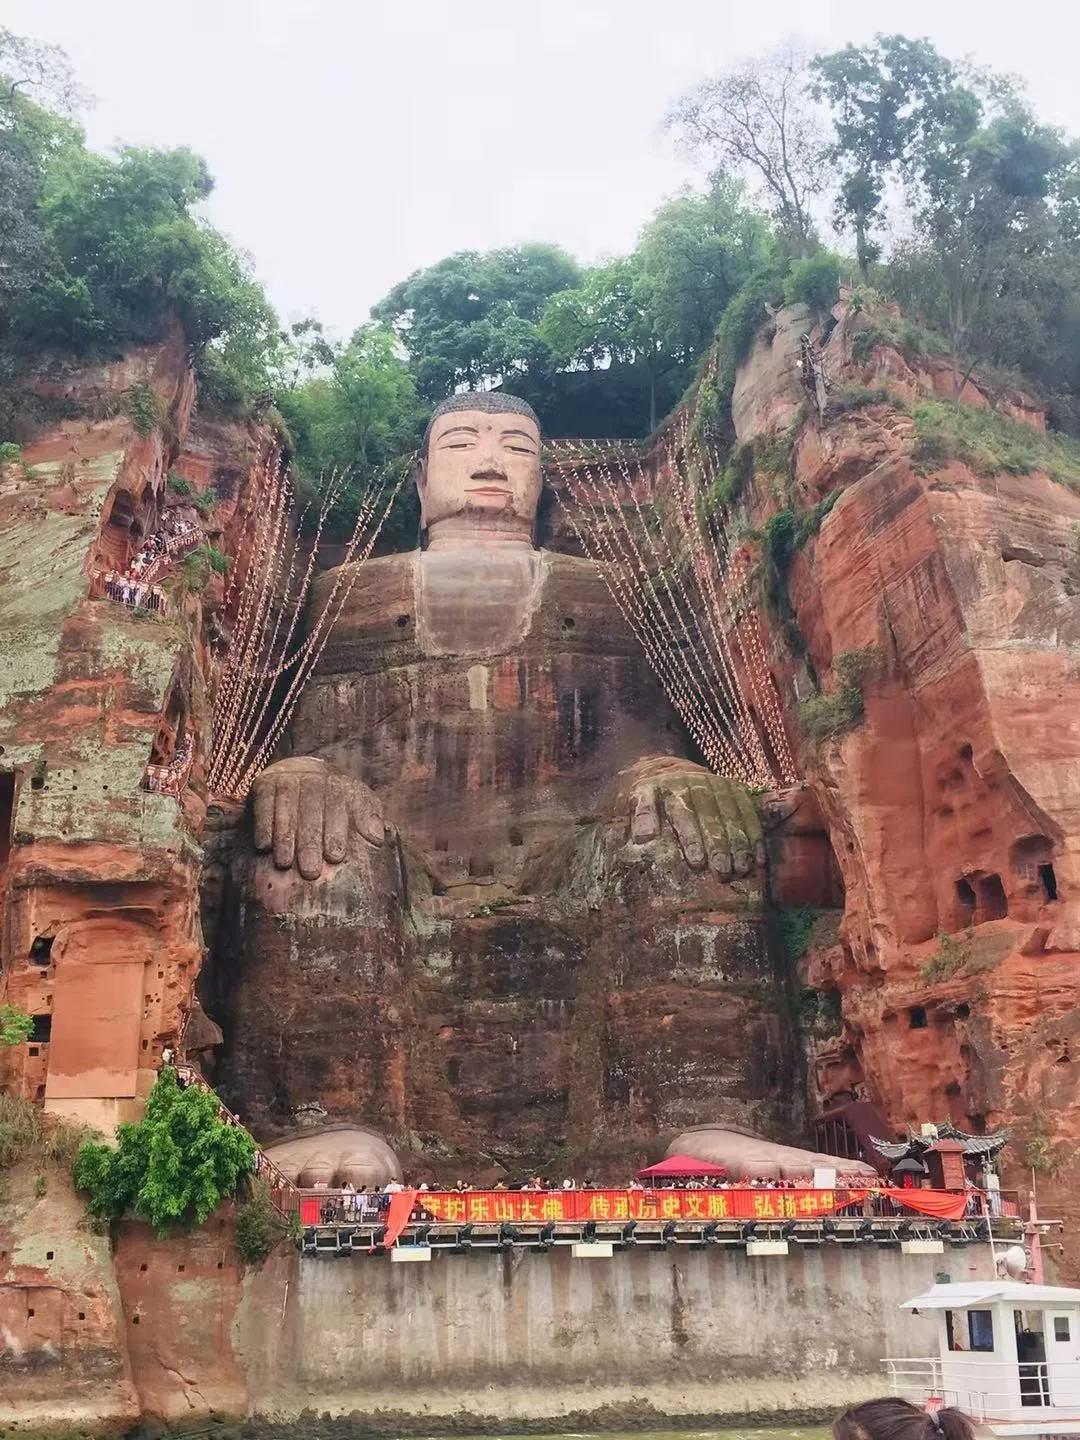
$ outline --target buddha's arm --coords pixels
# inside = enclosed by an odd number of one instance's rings
[[[660,838],[666,823],[671,827],[687,864],[694,869],[708,868],[720,876],[744,876],[765,860],[762,826],[753,800],[743,785],[716,775],[689,760],[668,756],[645,758],[620,774],[617,791],[617,813],[626,817],[630,841],[645,845]]]
[[[286,871],[295,865],[304,880],[317,880],[325,863],[340,864],[349,856],[351,843],[356,837],[373,846],[382,846],[385,832],[381,806],[376,796],[360,781],[317,758],[289,758],[269,766],[257,777],[252,790],[255,850],[260,853],[272,852],[275,867]]]

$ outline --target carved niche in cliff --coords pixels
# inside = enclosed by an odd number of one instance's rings
[[[528,406],[506,395],[456,395],[435,412],[417,476],[426,548],[364,564],[295,716],[285,756],[258,777],[216,932],[211,1005],[227,1036],[217,1080],[233,1105],[263,1134],[293,1128],[298,1112],[314,1104],[330,1120],[363,1121],[426,1153],[532,1164],[609,1143],[624,1155],[659,1129],[717,1119],[776,1128],[788,1112],[792,1052],[763,931],[764,848],[758,817],[747,793],[696,764],[647,664],[591,561],[534,547],[535,516],[542,485],[539,424]]]

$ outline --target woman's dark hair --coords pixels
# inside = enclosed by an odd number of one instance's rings
[[[968,1416],[956,1408],[947,1407],[932,1415],[900,1397],[884,1397],[851,1407],[835,1420],[832,1427],[834,1440],[974,1440],[974,1428]]]

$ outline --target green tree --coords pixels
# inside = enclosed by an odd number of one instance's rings
[[[649,401],[648,423],[650,432],[655,426],[657,382],[678,363],[676,358],[664,352],[655,334],[651,305],[651,287],[636,254],[587,270],[579,287],[557,293],[548,302],[538,330],[557,364],[564,368],[593,370],[609,366],[636,366],[646,376]]]
[[[212,187],[205,163],[190,151],[125,148],[110,156],[90,152],[72,120],[81,100],[64,52],[0,31],[0,381],[14,382],[44,349],[89,359],[133,343],[157,341],[179,320],[191,348],[205,402],[247,405],[266,389],[266,370],[280,339],[276,317],[251,272],[250,261],[193,213]],[[5,428],[16,408],[8,394],[3,421]]]
[[[378,471],[417,448],[427,413],[417,397],[415,382],[390,330],[377,324],[361,327],[344,346],[328,343],[317,327],[305,323],[293,337],[291,352],[283,362],[286,373],[310,377],[280,389],[276,399],[294,443],[302,499],[312,499],[318,480],[334,470],[348,471],[348,479],[327,520],[327,538],[345,539],[353,530],[363,490]],[[384,531],[383,544],[416,543],[418,512],[412,486],[405,486]],[[317,506],[309,508],[307,525],[313,525]]]
[[[11,1047],[27,1041],[33,1030],[33,1017],[16,1006],[4,1003],[0,1008],[0,1047]]]
[[[64,53],[55,47],[39,45],[0,28],[0,343],[10,330],[15,309],[39,279],[46,258],[47,240],[38,207],[48,165],[62,149],[80,144],[80,133],[69,118],[78,96]]]
[[[839,186],[834,214],[838,227],[855,233],[857,262],[864,280],[868,278],[870,264],[880,256],[882,246],[871,236],[885,224],[883,208],[887,182],[898,170],[914,175],[919,152],[927,153],[944,132],[968,129],[977,113],[977,101],[956,70],[929,42],[900,35],[880,36],[862,48],[850,44],[840,51],[813,58],[813,94],[830,105],[835,135],[828,149],[830,162],[839,167]]]
[[[665,351],[687,363],[694,360],[707,350],[723,312],[742,285],[768,260],[774,245],[767,217],[747,204],[744,183],[722,172],[714,176],[706,193],[680,195],[661,206],[642,231],[637,250],[639,269],[648,286],[647,304],[653,333]]]
[[[112,1220],[131,1212],[148,1220],[163,1237],[174,1223],[191,1227],[204,1222],[224,1198],[233,1195],[253,1167],[256,1148],[251,1135],[240,1126],[227,1124],[219,1117],[217,1097],[193,1085],[181,1090],[174,1069],[163,1068],[149,1096],[143,1121],[118,1126],[116,1148],[88,1142],[81,1148],[75,1170],[76,1186],[87,1193],[89,1211],[99,1219]]]
[[[797,50],[787,49],[746,62],[704,82],[681,98],[668,114],[667,125],[691,152],[703,158],[710,168],[744,176],[760,187],[782,235],[799,256],[809,255],[815,245],[812,207],[815,197],[825,189],[828,172],[823,163],[826,142],[810,92],[811,73],[806,58]]]
[[[459,387],[482,388],[550,368],[550,356],[536,329],[549,296],[578,284],[581,274],[575,262],[556,245],[531,244],[482,254],[472,251],[458,252],[406,278],[372,309],[373,319],[390,326],[406,349],[419,393],[428,400],[436,401]]]
[[[864,269],[874,254],[868,236],[881,221],[883,200],[890,181],[901,185],[914,236],[901,253],[900,277],[923,282],[920,309],[946,333],[960,369],[992,355],[1020,320],[1037,330],[1054,326],[1049,312],[1038,317],[1038,283],[1031,284],[1041,260],[1068,248],[1077,151],[1059,131],[1039,123],[1011,81],[944,59],[930,43],[891,34],[861,48],[850,47],[814,61],[818,91],[832,106],[836,131],[831,153],[843,176],[837,217],[854,228]]]

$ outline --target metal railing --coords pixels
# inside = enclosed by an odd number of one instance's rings
[[[1033,1417],[1033,1412],[1052,1411],[1054,1420],[1064,1420],[1063,1409],[1080,1418],[1080,1361],[1009,1361],[965,1355],[958,1352],[946,1358],[890,1358],[883,1361],[893,1393],[921,1406],[934,1397],[963,1410],[977,1420],[1019,1420]]]

